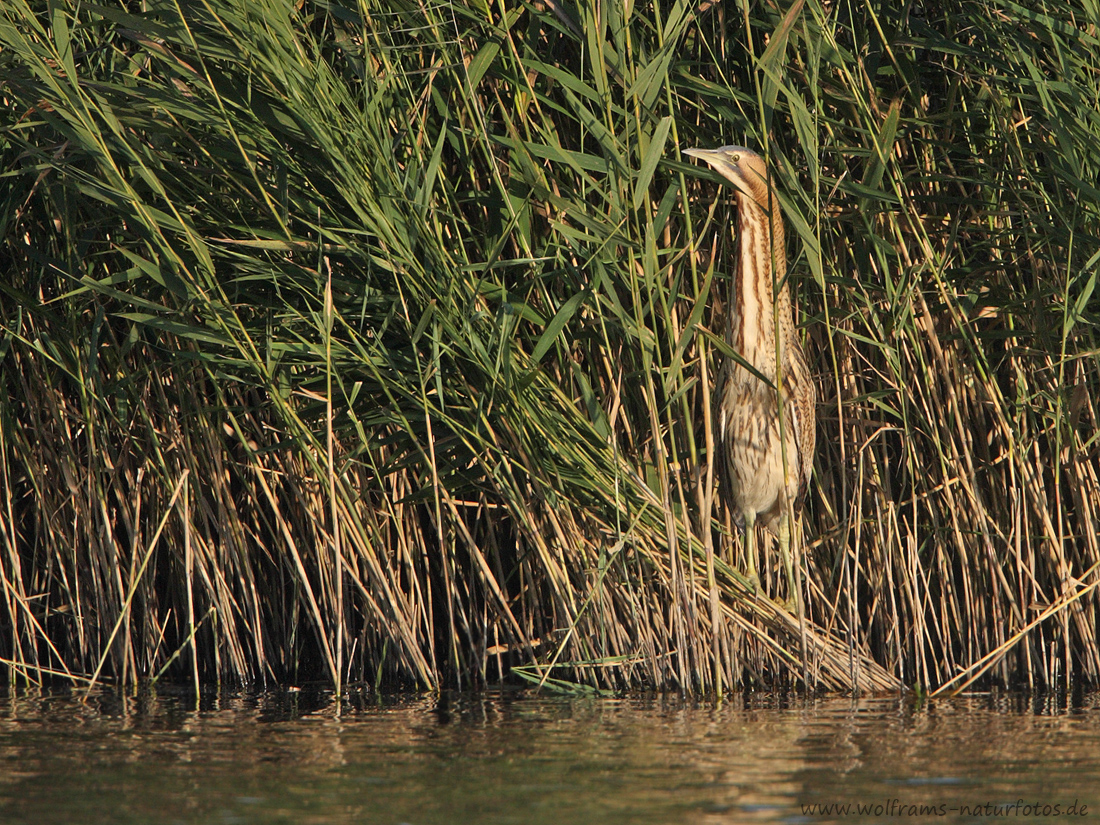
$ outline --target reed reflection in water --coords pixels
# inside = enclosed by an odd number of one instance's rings
[[[741,697],[720,705],[659,696],[610,699],[541,697],[519,692],[385,698],[353,697],[338,708],[328,693],[304,691],[207,696],[196,711],[192,697],[167,693],[124,698],[105,693],[81,700],[70,695],[22,695],[0,698],[0,823],[119,822],[504,823],[588,823],[866,822],[1087,821],[1100,814],[1100,697],[1089,694],[1069,703],[1023,696],[976,696],[918,706],[908,699],[882,699]],[[850,805],[846,811],[813,806]]]

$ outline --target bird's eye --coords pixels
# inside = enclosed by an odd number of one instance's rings
[[[732,161],[734,164],[739,163],[740,159],[740,154],[736,153],[732,155]]]

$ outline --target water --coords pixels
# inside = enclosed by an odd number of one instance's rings
[[[917,706],[911,699],[735,699],[720,705],[670,698],[576,699],[513,693],[347,701],[338,715],[330,695],[304,692],[205,697],[197,712],[192,697],[162,693],[143,697],[43,695],[0,698],[0,823],[344,823],[389,825],[447,823],[642,823],[1087,822],[1100,820],[1100,697],[1086,696],[1072,706],[1026,697],[977,696]],[[850,805],[827,813],[820,805]]]

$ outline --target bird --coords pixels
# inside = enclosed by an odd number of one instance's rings
[[[759,593],[760,584],[756,569],[755,526],[759,522],[777,537],[789,587],[788,608],[796,606],[801,617],[801,597],[793,574],[790,543],[794,526],[801,540],[800,514],[810,480],[816,436],[815,387],[793,319],[787,280],[784,225],[778,199],[762,155],[739,145],[715,149],[688,148],[684,153],[707,163],[734,186],[737,211],[736,256],[726,309],[725,342],[744,361],[726,357],[720,365],[713,395],[712,421],[717,430],[714,438],[720,497],[744,529],[747,576],[753,591]]]

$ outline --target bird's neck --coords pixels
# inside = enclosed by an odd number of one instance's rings
[[[776,369],[776,327],[780,327],[780,341],[785,343],[786,329],[791,323],[789,296],[785,281],[786,266],[784,229],[777,198],[772,199],[770,214],[757,202],[743,193],[738,193],[739,236],[737,241],[739,250],[737,271],[732,289],[727,337],[731,346],[764,375],[774,377]]]

